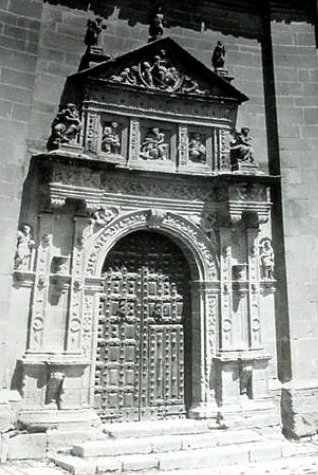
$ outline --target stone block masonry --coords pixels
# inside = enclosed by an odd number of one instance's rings
[[[11,324],[9,305],[12,282],[12,271],[15,242],[20,209],[20,202],[23,180],[28,167],[27,145],[28,129],[31,113],[35,78],[42,10],[42,1],[3,0],[0,4],[0,137],[1,162],[0,166],[1,226],[0,274],[1,284],[0,307],[0,359],[2,363],[0,367],[0,387],[10,387],[16,356],[16,341],[12,342],[8,337],[8,328]],[[18,346],[25,343],[25,335],[22,340]]]

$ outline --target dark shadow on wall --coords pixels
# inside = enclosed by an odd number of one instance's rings
[[[275,277],[278,282],[278,291],[275,296],[276,340],[276,345],[278,365],[277,371],[279,380],[283,383],[290,381],[292,377],[291,360],[290,331],[285,263],[284,228],[282,209],[282,201],[280,185],[277,185],[271,189],[273,206],[272,217],[272,226],[273,246],[276,251],[275,256]],[[272,12],[270,8],[269,1],[265,1],[260,8],[260,12],[262,19],[262,39],[261,43],[262,51],[263,83],[264,88],[266,131],[267,137],[269,168],[270,174],[275,175],[280,175],[281,171],[280,166],[280,149],[278,133],[278,124],[275,81],[275,77],[271,30]]]
[[[201,31],[210,30],[218,31],[223,34],[230,34],[236,37],[258,38],[260,33],[260,21],[257,6],[257,1],[253,0],[241,0],[237,1],[225,0],[215,0],[207,2],[198,2],[195,0],[189,0],[185,2],[181,0],[165,0],[161,1],[141,0],[111,0],[107,1],[95,0],[43,0],[47,3],[54,5],[59,5],[73,9],[91,13],[102,17],[106,20],[114,15],[121,20],[127,20],[129,26],[134,26],[138,24],[145,25],[149,25],[149,15],[155,4],[160,4],[163,8],[165,14],[166,26],[166,34],[169,35],[169,28],[177,26],[195,31]]]

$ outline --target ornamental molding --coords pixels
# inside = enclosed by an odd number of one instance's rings
[[[188,252],[192,257],[194,263],[197,269],[201,280],[217,280],[218,276],[218,268],[217,255],[213,245],[201,229],[185,218],[175,213],[158,210],[143,209],[127,214],[123,214],[116,218],[107,226],[103,228],[100,232],[88,239],[86,246],[86,255],[85,274],[88,278],[93,277],[97,278],[100,276],[105,259],[109,251],[117,241],[129,233],[142,229],[147,229],[149,226],[149,221],[155,223],[153,227],[179,240],[182,248],[186,248]]]
[[[104,173],[101,178],[101,186],[105,192],[120,195],[124,194],[129,195],[146,197],[163,198],[171,200],[177,199],[181,200],[198,201],[211,201],[215,199],[215,192],[211,185],[199,183],[191,183],[188,181],[168,180],[164,180],[141,177],[131,177],[128,181],[126,176],[123,175],[119,176],[115,173],[110,172],[108,173]]]

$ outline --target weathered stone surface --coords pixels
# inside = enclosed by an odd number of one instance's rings
[[[7,456],[8,460],[38,459],[44,458],[46,454],[48,445],[47,436],[44,432],[39,434],[23,434],[14,436],[7,439],[7,443],[8,449]]]

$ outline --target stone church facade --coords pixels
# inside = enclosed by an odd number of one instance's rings
[[[12,77],[10,87],[3,78],[4,104],[12,102],[3,137],[3,150],[12,150],[4,161],[6,198],[19,193],[19,200],[4,211],[3,274],[2,353],[0,415],[5,431],[14,423],[29,430],[79,427],[84,430],[102,423],[208,418],[212,424],[282,430],[290,438],[316,434],[318,381],[316,362],[317,316],[316,216],[314,187],[317,120],[317,65],[315,28],[318,16],[312,4],[307,10],[292,2],[288,9],[274,1],[259,9],[245,1],[166,5],[165,20],[161,9],[146,21],[142,11],[120,2],[107,6],[65,2],[20,2],[5,1],[1,13],[7,24],[2,39],[27,30],[19,63],[4,65],[1,78]],[[33,72],[22,62],[33,56]],[[15,56],[20,43],[10,43]],[[13,90],[19,77],[26,81]],[[13,134],[20,137],[11,149]],[[24,176],[17,174],[24,162]]]

